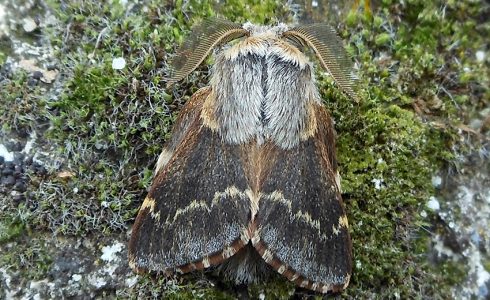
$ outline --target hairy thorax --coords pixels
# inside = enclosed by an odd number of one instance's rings
[[[238,43],[229,47],[218,50],[215,54],[215,62],[212,72],[211,86],[212,90],[205,103],[202,116],[207,126],[218,131],[225,143],[236,144],[246,143],[255,139],[260,145],[269,139],[282,149],[289,149],[298,145],[300,141],[309,138],[316,132],[316,121],[313,114],[309,113],[320,100],[313,77],[312,68],[305,55],[300,52],[296,47],[278,38],[274,38],[274,32],[265,30],[251,35]]]

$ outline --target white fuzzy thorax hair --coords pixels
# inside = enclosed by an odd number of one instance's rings
[[[213,67],[211,80],[212,92],[206,101],[216,109],[213,113],[217,129],[225,142],[233,144],[246,143],[254,139],[260,144],[268,140],[272,141],[281,148],[288,149],[297,146],[300,141],[309,137],[306,131],[312,132],[309,126],[309,107],[314,103],[321,102],[315,83],[312,65],[304,54],[296,47],[280,36],[289,28],[284,23],[274,27],[264,26],[258,26],[247,23],[243,27],[249,31],[250,35],[233,45],[219,49],[215,53],[215,63]]]

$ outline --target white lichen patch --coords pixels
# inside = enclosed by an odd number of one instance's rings
[[[29,138],[26,143],[23,150],[22,149],[22,153],[29,154],[33,148],[34,143],[35,145],[36,138],[37,136],[35,131],[32,131],[29,137]]]
[[[442,183],[442,178],[440,176],[436,175],[437,176],[433,176],[431,181],[433,186],[436,187],[440,187]]]
[[[117,242],[112,245],[103,247],[102,249],[103,255],[102,253],[101,259],[106,262],[106,264],[101,271],[106,274],[110,276],[113,276],[116,270],[120,265],[120,260],[121,260],[118,254],[119,253],[121,252],[124,247],[123,243]]]
[[[114,58],[112,61],[112,68],[116,70],[120,70],[125,68],[126,64],[126,62],[124,58],[122,57],[117,57],[119,58]]]
[[[427,207],[432,210],[436,211],[440,209],[440,205],[438,199],[434,197],[430,197],[428,203],[427,202]]]
[[[485,51],[479,50],[480,51],[476,51],[475,55],[478,62],[483,62],[485,59]]]
[[[487,286],[490,282],[490,273],[486,270],[482,263],[482,256],[479,249],[472,243],[463,253],[468,260],[469,271],[468,274],[468,280],[462,286],[455,289],[453,293],[456,299],[473,299],[476,294],[478,299],[487,299],[490,294]]]
[[[77,282],[81,280],[82,279],[82,275],[78,274],[73,274],[72,276],[72,280],[75,282]]]
[[[98,289],[103,287],[107,284],[107,280],[102,276],[100,276],[97,274],[90,274],[88,277],[88,283]]]
[[[12,289],[11,284],[12,280],[12,276],[8,273],[6,269],[2,268],[0,268],[0,286],[2,286],[6,299],[13,299],[13,298],[16,293],[16,291]]]
[[[10,153],[7,148],[2,144],[0,144],[0,157],[3,157],[5,161],[13,161],[14,157],[14,155],[11,151]]]
[[[38,299],[40,300],[45,298],[42,295],[44,291],[52,289],[55,285],[47,279],[42,279],[44,280],[35,281],[31,281],[29,287],[27,295],[21,299]]]
[[[116,242],[116,243],[110,246],[106,246],[102,248],[102,253],[101,259],[107,262],[112,262],[118,259],[117,253],[121,252],[124,246],[122,243],[118,242]]]
[[[138,281],[138,277],[136,276],[132,276],[128,278],[125,281],[126,286],[128,286],[130,288],[136,285],[137,281]]]
[[[382,179],[376,179],[376,178],[371,181],[373,184],[374,182],[374,186],[376,190],[379,190],[383,188],[384,187],[383,182],[385,181],[381,178]]]

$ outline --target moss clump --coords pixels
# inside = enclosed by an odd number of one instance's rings
[[[427,252],[427,235],[421,230],[429,220],[419,217],[426,201],[434,192],[430,179],[444,157],[451,157],[451,153],[444,145],[452,136],[430,127],[420,121],[414,113],[403,109],[396,105],[378,106],[365,100],[358,104],[347,101],[337,101],[333,110],[339,135],[337,143],[338,156],[342,177],[343,195],[347,206],[353,242],[355,268],[351,286],[345,293],[354,297],[365,294],[366,290],[379,292],[385,295],[389,295],[395,292],[404,297],[409,297],[414,290],[419,288],[411,278],[421,276],[427,278],[426,273],[429,269],[420,268],[420,256]],[[387,285],[391,288],[383,291]]]
[[[5,63],[7,56],[7,55],[2,52],[0,52],[0,65],[3,65]]]
[[[254,285],[249,288],[249,294],[252,299],[260,299],[260,297],[265,297],[265,299],[290,299],[295,293],[295,288],[294,284],[278,276],[277,277],[271,278],[268,282],[261,284]],[[312,295],[310,292],[308,295]]]
[[[7,218],[0,220],[0,243],[3,243],[8,241],[21,235],[24,231],[24,224],[21,222]]]
[[[431,175],[454,158],[453,148],[460,148],[457,125],[466,120],[468,107],[482,105],[488,90],[488,69],[479,67],[474,55],[475,49],[481,49],[488,28],[481,28],[478,35],[468,31],[468,15],[478,17],[478,5],[460,2],[448,4],[444,14],[438,9],[442,6],[435,2],[410,1],[401,7],[395,7],[388,1],[382,4],[373,20],[359,18],[358,23],[351,21],[342,32],[345,38],[351,41],[349,50],[360,63],[362,100],[359,104],[341,99],[329,85],[322,91],[333,114],[338,132],[338,151],[345,200],[348,208],[352,231],[355,269],[351,287],[345,293],[354,297],[371,297],[374,291],[380,298],[397,295],[403,298],[412,297],[416,291],[422,295],[437,295],[442,298],[451,297],[451,287],[465,277],[464,264],[448,261],[434,267],[426,261],[429,242],[427,230],[436,219],[420,217],[428,198],[435,192],[431,182]],[[464,73],[453,57],[459,57],[472,67],[472,75],[481,76],[471,83],[461,80]],[[471,84],[478,86],[477,92],[464,97]],[[473,53],[460,53],[464,49],[473,49]],[[455,43],[462,40],[465,47]],[[458,272],[448,272],[456,269],[463,270]],[[465,17],[461,19],[461,10]],[[472,34],[472,43],[468,38]]]
[[[42,125],[47,119],[47,113],[44,104],[44,99],[40,96],[45,92],[42,87],[30,82],[27,74],[22,70],[12,74],[0,82],[0,121],[3,133],[8,133],[15,134],[24,139],[33,130],[42,130],[46,127]]]
[[[17,237],[17,243],[1,244],[0,249],[3,253],[0,257],[0,268],[7,270],[14,270],[19,273],[20,277],[24,280],[28,279],[33,280],[39,280],[46,277],[47,274],[51,267],[53,254],[47,251],[44,238],[40,238],[28,231],[28,234]]]

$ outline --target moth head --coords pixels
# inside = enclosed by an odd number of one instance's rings
[[[279,23],[278,25],[274,26],[266,26],[256,25],[249,22],[243,24],[243,28],[248,31],[250,37],[263,37],[280,38],[284,32],[285,32],[289,29],[287,25],[283,23]]]

